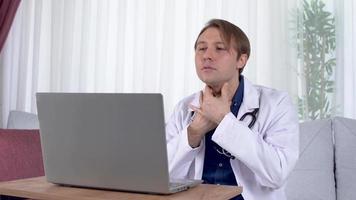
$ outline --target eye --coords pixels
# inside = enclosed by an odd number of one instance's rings
[[[200,51],[204,51],[208,48],[206,47],[198,47],[197,50]]]
[[[219,47],[219,46],[215,48],[219,51],[225,51],[227,49],[224,47]]]

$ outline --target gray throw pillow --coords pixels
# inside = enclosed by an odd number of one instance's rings
[[[334,160],[333,145],[331,120],[314,120],[316,121],[305,122],[300,124],[300,156],[296,166],[290,175],[287,181],[286,190],[287,199],[290,200],[313,199],[332,200],[336,199],[335,191],[334,170]]]
[[[11,111],[8,118],[7,129],[39,129],[39,125],[38,118],[36,114],[20,111]]]

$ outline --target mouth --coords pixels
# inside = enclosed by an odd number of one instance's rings
[[[200,69],[203,71],[213,71],[217,69],[211,66],[205,65],[207,66],[204,66]]]

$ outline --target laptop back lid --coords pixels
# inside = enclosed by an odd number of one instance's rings
[[[45,172],[48,181],[60,184],[98,188],[113,189],[132,191],[162,193],[169,193],[168,184],[169,180],[165,134],[165,127],[163,105],[163,99],[161,94],[128,94],[74,93],[37,93],[37,104]]]

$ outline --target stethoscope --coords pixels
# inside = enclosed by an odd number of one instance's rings
[[[257,114],[259,110],[259,108],[255,108],[252,112],[248,112],[243,115],[242,116],[240,119],[240,121],[242,121],[248,116],[252,117],[251,118],[251,120],[248,126],[251,129],[254,125],[257,119]]]
[[[248,116],[252,117],[251,118],[251,120],[249,124],[248,125],[249,128],[251,129],[254,125],[257,119],[257,114],[259,110],[259,108],[255,108],[252,112],[247,112],[241,116],[240,121],[242,121]],[[220,154],[227,156],[229,158],[234,160],[236,158],[231,153],[227,151],[223,148],[218,145],[213,145],[214,149]]]

